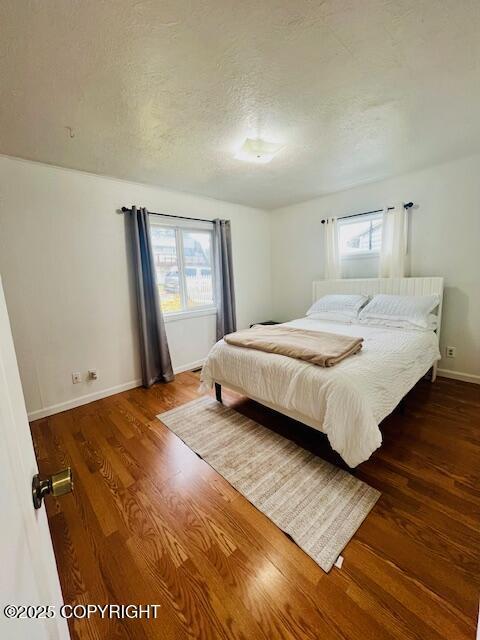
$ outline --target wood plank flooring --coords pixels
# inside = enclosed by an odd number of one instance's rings
[[[439,378],[434,385],[422,380],[407,397],[404,412],[395,412],[381,424],[385,444],[371,458],[353,473],[382,492],[382,497],[345,550],[343,568],[326,573],[154,417],[159,413],[197,397],[198,374],[182,373],[170,384],[129,391],[32,423],[32,432],[41,472],[47,474],[71,464],[75,478],[75,493],[46,502],[65,603],[160,604],[157,620],[77,620],[70,625],[72,638],[118,639],[123,638],[301,639],[470,640],[474,639],[480,587],[480,386]],[[224,393],[224,402],[334,462],[341,463],[322,435],[234,394]]]

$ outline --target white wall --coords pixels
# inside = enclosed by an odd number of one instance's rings
[[[123,205],[143,205],[153,211],[203,218],[229,218],[232,223],[233,251],[239,329],[271,316],[270,232],[269,214],[263,211],[201,197],[0,156],[0,265],[28,411],[35,418],[139,384],[140,372],[137,338],[135,291],[130,268],[130,248],[127,238],[124,217],[115,211]],[[210,316],[169,322],[167,330],[174,368],[179,371],[202,360],[215,340],[215,317]],[[99,370],[99,380],[72,385],[72,371],[86,373],[92,366]]]
[[[453,359],[442,358],[440,368],[469,379],[480,381],[480,156],[475,156],[384,181],[366,185],[274,211],[271,218],[272,232],[272,267],[274,316],[281,321],[302,316],[311,302],[311,281],[323,277],[323,237],[321,219],[328,215],[338,216],[376,209],[400,200],[417,202],[419,207],[410,213],[410,276],[443,276],[445,280],[444,320],[441,335],[441,349],[444,356],[446,344],[457,347],[457,356]],[[359,259],[344,265],[346,277],[376,277],[376,261]]]

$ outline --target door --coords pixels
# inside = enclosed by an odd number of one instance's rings
[[[63,603],[53,550],[44,506],[37,510],[33,506],[31,485],[33,476],[38,472],[17,364],[2,285],[0,279],[0,638],[7,640],[65,640],[70,638],[66,621],[60,617],[60,608]],[[19,613],[28,616],[49,615],[53,612],[55,617],[9,618],[14,612],[14,607],[32,605],[31,609]],[[50,612],[42,611],[40,606],[51,606]]]

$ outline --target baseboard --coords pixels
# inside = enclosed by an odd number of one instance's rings
[[[176,374],[197,369],[202,367],[205,361],[205,359],[201,359],[191,363],[177,367],[174,368],[174,373]]]
[[[84,395],[65,402],[50,406],[34,411],[28,413],[28,417],[29,421],[37,420],[46,417],[104,398],[117,393],[135,388],[141,385],[142,381],[140,380],[135,380],[128,382],[105,389]]]
[[[118,393],[132,389],[141,385],[143,381],[139,380],[135,380],[112,387],[81,396],[55,405],[48,406],[44,408],[37,410],[28,413],[28,418],[30,422],[56,414]],[[204,363],[204,358],[173,369],[175,374],[200,368]]]
[[[438,376],[453,379],[462,381],[476,384],[480,384],[480,375],[471,374],[460,372],[444,369],[438,369],[437,372]]]

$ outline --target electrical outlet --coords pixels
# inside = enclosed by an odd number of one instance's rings
[[[72,375],[72,383],[75,384],[82,382],[82,377],[80,372],[73,372]]]
[[[456,347],[451,346],[447,346],[446,349],[446,357],[449,358],[455,358],[456,356]]]
[[[98,372],[96,369],[92,369],[88,371],[88,376],[89,380],[98,380]]]

